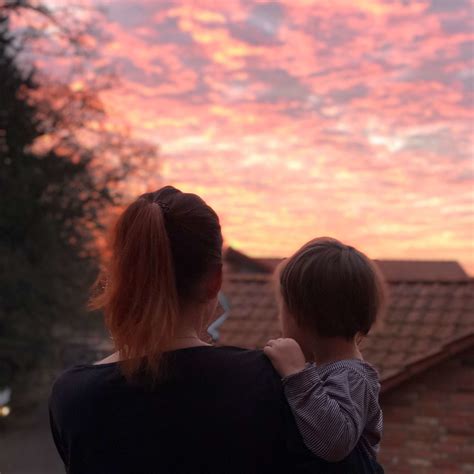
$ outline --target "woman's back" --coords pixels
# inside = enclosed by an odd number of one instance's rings
[[[217,348],[202,346],[174,351],[167,356],[167,367],[171,375],[154,390],[138,385],[131,385],[125,381],[116,363],[90,366],[81,366],[68,370],[55,384],[50,403],[52,427],[56,443],[66,465],[72,473],[213,473],[229,473],[276,472],[285,460],[281,392],[277,385],[278,381],[265,358],[260,352],[231,348]]]
[[[54,385],[50,401],[51,426],[56,445],[70,474],[107,474],[190,474],[315,473],[363,473],[375,472],[361,453],[354,452],[350,458],[339,464],[327,464],[313,457],[304,447],[283,396],[279,379],[262,352],[236,348],[203,346],[178,350],[168,354],[167,363],[171,375],[153,390],[126,382],[116,363],[75,367],[64,373]]]

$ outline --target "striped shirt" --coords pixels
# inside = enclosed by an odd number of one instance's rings
[[[282,379],[286,396],[306,446],[317,456],[331,462],[342,460],[358,445],[370,456],[375,459],[379,448],[383,422],[382,413],[378,400],[380,386],[378,374],[372,366],[362,360],[352,359],[339,361],[320,366],[308,363],[305,369]]]

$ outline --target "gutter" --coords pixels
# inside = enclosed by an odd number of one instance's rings
[[[386,378],[381,381],[381,395],[383,395],[390,391],[402,383],[444,361],[474,346],[474,334],[468,334],[468,335],[444,345],[440,350],[427,357],[409,364],[404,367],[402,373]]]

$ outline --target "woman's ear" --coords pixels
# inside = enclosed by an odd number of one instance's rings
[[[208,277],[206,281],[206,295],[209,300],[216,299],[220,290],[221,290],[223,277],[222,265],[218,265],[209,272]]]

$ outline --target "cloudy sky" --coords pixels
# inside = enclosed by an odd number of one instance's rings
[[[156,183],[170,183],[203,196],[220,213],[227,243],[255,256],[286,256],[311,237],[329,234],[357,246],[375,258],[457,259],[474,274],[473,63],[473,3],[466,0],[293,0],[274,2],[235,0],[158,1],[154,0],[89,0],[105,9],[101,26],[105,36],[98,45],[98,62],[113,66],[121,81],[103,96],[111,118],[126,122],[135,136],[160,144],[162,154]]]

